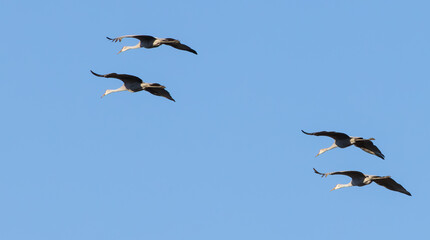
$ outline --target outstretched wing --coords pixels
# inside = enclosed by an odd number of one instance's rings
[[[132,84],[137,83],[139,84],[143,82],[140,78],[137,77],[132,75],[124,74],[111,73],[103,75],[102,75],[95,73],[91,70],[90,70],[92,74],[99,77],[110,78],[115,78],[120,80],[124,82],[124,84]]]
[[[354,145],[360,148],[364,151],[371,154],[375,155],[381,158],[382,159],[386,158],[385,157],[381,152],[373,143],[371,140],[361,140],[355,142]]]
[[[171,43],[165,43],[165,44],[173,47],[177,49],[188,51],[197,55],[197,52],[188,46],[183,44],[178,41],[179,42]]]
[[[327,136],[332,138],[336,140],[347,139],[351,138],[347,135],[348,134],[338,132],[330,131],[324,131],[309,133],[302,130],[301,131],[305,134],[309,135],[322,136]]]
[[[120,41],[124,38],[134,38],[138,39],[142,41],[154,41],[156,38],[152,36],[146,35],[126,35],[119,37],[115,38],[111,39],[113,38],[105,37],[108,39],[114,42],[122,42]]]
[[[332,175],[345,175],[351,177],[352,179],[356,178],[357,179],[361,179],[365,178],[365,176],[362,172],[356,171],[341,171],[326,173],[322,173],[318,172],[315,168],[313,169],[315,173],[323,176]]]
[[[154,83],[150,85],[152,86],[146,87],[145,88],[144,90],[147,91],[152,94],[155,95],[167,98],[168,99],[175,102],[175,100],[171,97],[170,93],[166,90],[165,91],[165,87],[157,83]]]
[[[372,178],[373,181],[379,185],[380,185],[390,190],[397,191],[405,194],[411,196],[411,195],[403,186],[399,184],[390,177],[381,177],[379,178]]]

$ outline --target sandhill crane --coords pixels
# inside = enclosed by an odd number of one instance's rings
[[[314,167],[313,171],[317,174],[322,175],[322,177],[326,177],[329,175],[345,175],[350,177],[353,179],[347,184],[338,184],[330,191],[335,190],[346,187],[357,186],[361,187],[369,184],[374,182],[390,190],[397,191],[405,194],[411,196],[411,195],[403,186],[399,184],[395,181],[389,176],[382,176],[366,175],[361,172],[357,171],[342,171],[327,173],[319,173]]]
[[[188,51],[197,55],[197,52],[191,48],[186,45],[182,44],[179,40],[171,38],[159,38],[147,35],[126,35],[121,37],[113,38],[113,39],[108,37],[106,38],[114,42],[120,42],[124,38],[135,38],[141,41],[137,45],[133,46],[124,46],[118,53],[118,54],[124,51],[131,49],[135,49],[144,47],[145,48],[153,48],[158,47],[163,44],[168,45],[177,49]]]
[[[317,156],[327,151],[337,147],[341,148],[345,148],[349,146],[354,145],[360,148],[364,151],[371,154],[375,155],[383,159],[386,157],[381,153],[381,152],[372,142],[372,140],[376,140],[374,138],[364,139],[360,137],[351,137],[344,133],[337,132],[331,131],[329,132],[325,131],[310,133],[308,133],[302,130],[303,133],[308,135],[323,136],[327,136],[333,138],[335,141],[330,147],[322,149],[319,152],[316,156]]]
[[[106,90],[102,97],[111,93],[123,91],[136,92],[144,90],[154,95],[161,96],[173,101],[175,101],[171,96],[167,90],[165,90],[165,86],[163,86],[157,83],[145,83],[139,78],[135,76],[126,74],[122,74],[112,73],[104,75],[97,74],[92,71],[90,72],[96,76],[108,78],[116,78],[124,82],[124,83],[121,87],[117,89],[111,90],[110,89]]]

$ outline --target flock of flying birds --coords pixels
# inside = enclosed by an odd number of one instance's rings
[[[145,83],[139,78],[133,75],[112,73],[101,75],[91,71],[91,73],[98,77],[111,78],[116,78],[120,80],[124,83],[120,88],[111,90],[111,89],[106,90],[102,97],[111,93],[123,91],[136,92],[144,90],[154,95],[164,97],[172,101],[175,101],[167,90],[165,90],[165,86],[155,83]],[[325,177],[329,175],[345,175],[351,177],[351,182],[344,184],[338,184],[331,190],[354,186],[363,186],[368,185],[374,182],[390,190],[397,191],[410,196],[412,195],[401,185],[396,182],[389,176],[377,176],[364,174],[358,171],[342,171],[327,173],[321,173],[314,169],[315,173]],[[327,151],[338,147],[341,148],[345,148],[353,145],[360,148],[366,152],[374,155],[382,159],[386,158],[382,153],[373,143],[374,138],[364,139],[360,137],[351,137],[344,133],[329,131],[331,132],[325,131],[310,133],[308,133],[302,130],[303,134],[318,136],[327,136],[332,138],[336,141],[331,146],[320,150],[317,156]],[[197,55],[197,52],[188,46],[181,43],[179,40],[171,38],[159,38],[147,35],[127,35],[116,38],[111,38],[107,37],[107,39],[116,42],[120,42],[124,38],[135,38],[139,40],[139,43],[133,46],[125,46],[117,53],[120,53],[131,49],[144,48],[155,48],[164,44],[175,48],[193,53]]]
[[[165,86],[161,85],[157,83],[145,83],[139,78],[133,75],[112,73],[107,74],[103,75],[95,73],[92,70],[91,73],[98,77],[112,78],[116,78],[120,80],[124,83],[120,88],[116,89],[110,89],[106,90],[102,97],[111,93],[123,91],[136,92],[144,90],[154,95],[164,97],[172,101],[175,101],[167,90],[165,90]],[[171,38],[159,38],[147,35],[126,35],[114,39],[107,37],[107,39],[116,42],[121,42],[123,38],[135,38],[139,40],[139,43],[134,46],[124,46],[117,54],[131,49],[144,48],[155,48],[160,46],[164,44],[173,47],[177,49],[184,50],[193,53],[197,55],[197,52],[188,46],[181,43],[179,40]]]
[[[322,177],[326,177],[329,175],[345,175],[351,177],[351,182],[344,184],[337,184],[331,191],[346,187],[359,186],[359,187],[371,184],[373,182],[374,182],[390,190],[397,191],[405,194],[411,196],[411,195],[403,186],[399,184],[395,181],[389,176],[382,176],[368,175],[358,171],[342,171],[327,173],[320,173],[314,167],[314,172],[322,176]],[[383,160],[385,157],[377,147],[373,144],[372,140],[376,140],[373,138],[366,139],[359,137],[351,137],[344,133],[329,131],[331,132],[325,131],[310,133],[308,133],[302,130],[303,134],[318,136],[327,136],[333,138],[335,142],[329,147],[320,150],[317,156],[327,151],[338,147],[341,148],[345,148],[353,145],[359,148],[368,153],[375,155]]]

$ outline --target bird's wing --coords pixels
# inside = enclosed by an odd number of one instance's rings
[[[111,73],[103,75],[97,74],[90,70],[92,74],[96,75],[94,76],[109,78],[115,78],[120,80],[124,82],[124,84],[136,83],[140,83],[139,84],[143,82],[140,78],[137,77],[132,75],[124,74]]]
[[[365,178],[365,176],[362,172],[358,171],[339,171],[335,172],[327,173],[329,175],[344,175],[348,176],[352,178]]]
[[[170,93],[166,90],[165,91],[165,87],[157,83],[154,83],[150,85],[152,86],[146,87],[145,86],[144,90],[147,91],[152,94],[155,95],[164,97],[170,100],[175,102],[175,100],[171,97]]]
[[[372,178],[372,182],[373,181],[379,185],[380,185],[390,190],[397,191],[405,194],[411,196],[411,195],[403,186],[399,184],[394,180],[390,177],[375,177],[377,178]]]
[[[326,173],[322,173],[318,172],[315,168],[313,169],[315,173],[323,176],[332,175],[344,175],[348,176],[352,178],[364,178],[365,176],[362,172],[356,171],[341,171]]]
[[[355,142],[354,145],[360,148],[364,151],[371,154],[375,155],[381,158],[382,159],[386,158],[385,157],[381,152],[373,143],[371,140],[361,140]]]
[[[124,38],[134,38],[138,39],[142,41],[155,40],[156,38],[152,36],[146,35],[126,35],[119,37],[115,38],[111,39],[113,38],[105,37],[108,39],[114,42],[122,42],[120,41]]]
[[[186,45],[179,42],[179,41],[176,43],[163,43],[165,44],[173,47],[177,49],[188,51],[197,55],[197,52],[193,49]]]
[[[350,138],[347,134],[338,132],[330,131],[324,131],[309,133],[302,130],[301,131],[305,134],[309,135],[322,136],[326,136],[330,137],[334,139],[348,139]]]

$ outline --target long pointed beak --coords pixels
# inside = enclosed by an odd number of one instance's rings
[[[319,156],[320,154],[319,152],[315,157]]]
[[[100,97],[102,98],[107,94],[104,94]]]
[[[119,54],[123,51],[122,50],[117,53],[118,54]]]
[[[335,190],[335,186],[334,188],[329,191],[331,191]]]

